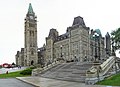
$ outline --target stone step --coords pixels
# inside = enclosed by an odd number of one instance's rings
[[[85,82],[86,74],[86,70],[91,67],[91,64],[85,65],[83,65],[88,63],[81,63],[73,62],[71,63],[64,63],[57,66],[49,70],[40,76],[42,76],[43,77],[57,79],[71,81]]]
[[[75,69],[61,69],[59,70],[57,71],[59,72],[71,72]]]
[[[63,67],[63,69],[67,69],[72,67],[70,66],[73,66],[77,63],[72,62],[74,63],[69,63],[71,64],[67,63],[66,66]]]
[[[48,70],[41,75],[42,76],[48,75],[52,73],[57,71],[58,70],[62,67],[64,66],[64,64],[60,64],[55,67]]]
[[[64,66],[64,64],[60,64],[54,68],[50,69],[51,72],[53,72],[59,69]]]
[[[62,80],[70,81],[74,81],[81,82],[85,82],[85,79],[84,78],[80,78],[70,77],[65,77],[61,79],[64,79]]]

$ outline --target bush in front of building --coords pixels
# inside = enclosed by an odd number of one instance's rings
[[[20,74],[25,75],[31,75],[32,73],[32,69],[30,68],[28,68],[20,72]]]
[[[32,70],[38,67],[34,66],[29,66],[31,67],[24,69],[26,70],[21,71],[20,74],[25,75],[31,75],[32,74]]]
[[[0,68],[2,68],[2,65],[0,65]]]
[[[30,66],[30,69],[34,69],[38,67],[35,66]]]

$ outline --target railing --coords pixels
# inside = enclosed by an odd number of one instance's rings
[[[61,62],[57,61],[55,62],[54,62],[42,68],[37,68],[32,70],[32,76],[36,76],[46,71],[59,64]]]
[[[89,84],[93,84],[99,81],[104,79],[106,77],[104,75],[108,73],[108,72],[112,67],[115,63],[115,56],[110,56],[112,57],[108,57],[110,58],[108,59],[100,65],[94,66],[93,66],[88,70],[86,72],[86,83]]]
[[[100,65],[100,73],[101,75],[105,75],[109,70],[115,63],[115,56],[111,56],[110,58],[106,60],[103,64]]]

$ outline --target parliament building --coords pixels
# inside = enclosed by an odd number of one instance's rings
[[[100,29],[91,29],[88,27],[86,25],[83,18],[80,16],[75,17],[71,26],[67,27],[66,32],[63,34],[61,36],[57,30],[58,29],[50,29],[49,34],[45,39],[46,39],[46,41],[42,48],[41,46],[39,49],[37,42],[37,33],[37,17],[34,12],[31,4],[29,4],[28,12],[27,12],[25,20],[24,33],[24,48],[21,48],[21,51],[17,51],[17,53],[15,56],[17,65],[26,66],[34,65],[39,64],[43,66],[44,66],[56,61],[61,61],[61,60],[65,62],[84,62],[84,61],[88,62],[92,62],[97,61],[101,62],[107,59],[111,54],[111,43],[110,36],[108,32],[107,33],[105,36],[102,36]]]

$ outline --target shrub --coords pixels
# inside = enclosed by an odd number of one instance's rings
[[[2,68],[2,65],[0,65],[0,68]]]
[[[20,74],[25,75],[31,75],[32,71],[32,69],[28,68],[20,72]]]
[[[30,69],[35,69],[37,67],[35,66],[31,66]]]

